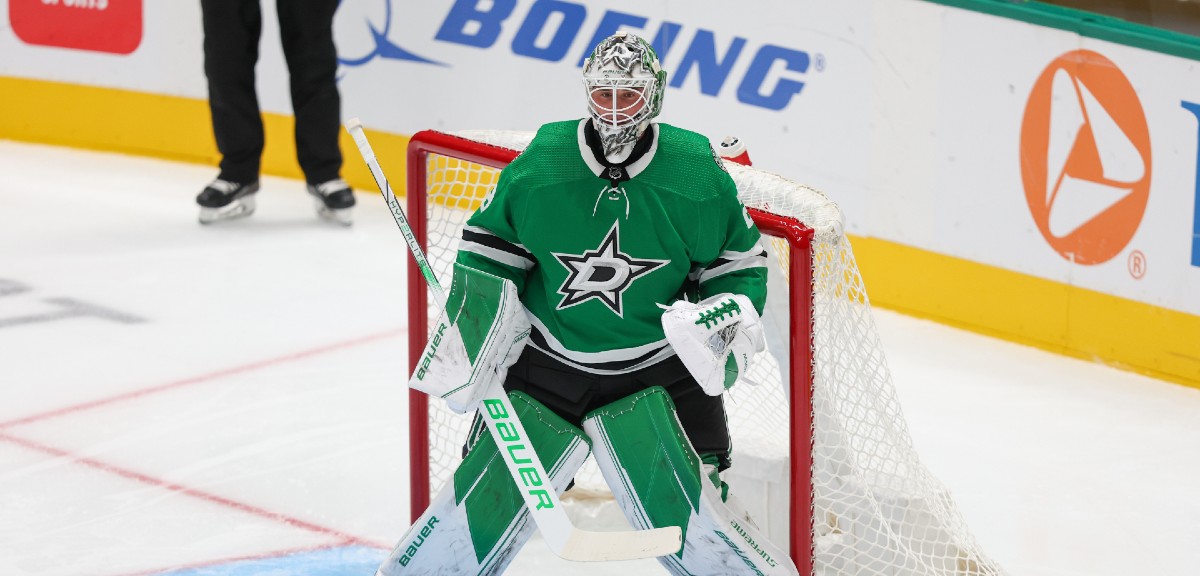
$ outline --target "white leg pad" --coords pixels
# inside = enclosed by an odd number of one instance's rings
[[[720,491],[706,475],[700,459],[686,437],[675,413],[673,404],[665,390],[656,386],[591,412],[583,423],[584,431],[592,438],[595,458],[623,513],[635,528],[679,526],[684,530],[684,545],[679,554],[659,557],[659,562],[673,574],[680,576],[797,575],[797,570],[785,552],[775,546],[746,518],[730,509],[722,499]]]

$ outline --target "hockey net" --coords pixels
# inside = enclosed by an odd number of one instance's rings
[[[727,392],[726,409],[734,447],[733,466],[724,477],[774,543],[788,550],[803,575],[999,575],[1002,569],[982,553],[942,484],[925,469],[915,451],[891,381],[865,291],[837,205],[821,192],[773,174],[726,161],[741,199],[768,240],[771,259],[767,306],[763,316],[769,354],[759,354],[747,379]],[[528,145],[533,133],[480,131],[446,134],[427,130],[414,136],[408,150],[408,212],[411,225],[439,279],[450,278],[463,224],[498,179],[498,171]],[[457,467],[471,418],[451,412],[443,404],[414,391],[410,394],[411,510],[415,520]],[[576,486],[563,497],[577,522],[584,524],[612,499],[597,468],[591,460],[576,476]],[[419,271],[409,262],[410,363],[415,367],[428,336],[428,318],[437,316]]]

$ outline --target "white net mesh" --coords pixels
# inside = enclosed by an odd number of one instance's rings
[[[945,489],[922,465],[914,449],[895,392],[871,314],[868,298],[843,226],[841,211],[823,193],[761,170],[726,163],[743,202],[749,207],[796,219],[813,229],[813,322],[814,382],[813,403],[813,541],[815,575],[998,575],[1004,572],[979,549]],[[760,355],[747,378],[759,385],[739,384],[728,392],[726,406],[734,444],[733,465],[729,480],[736,494],[744,482],[757,481],[761,487],[786,482],[791,437],[785,376],[789,369],[789,290],[793,289],[788,279],[789,244],[773,237],[769,249],[778,266],[771,269],[767,309],[763,316],[770,354]],[[450,278],[462,225],[496,181],[499,171],[459,159],[431,154],[427,161],[427,256],[439,278]],[[430,402],[430,488],[437,491],[456,467],[471,418],[451,413],[441,402]],[[787,502],[766,501],[755,507],[756,489],[739,494],[773,541],[786,550],[790,518],[778,519]],[[591,460],[576,477],[576,486],[563,501],[607,499],[609,491]],[[471,140],[522,151],[533,133],[474,131],[455,134]]]

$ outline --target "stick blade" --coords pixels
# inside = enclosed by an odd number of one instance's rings
[[[598,532],[576,529],[570,530],[566,538],[556,542],[543,533],[547,544],[555,554],[566,560],[586,562],[617,561],[650,558],[678,553],[682,545],[682,531],[678,526],[633,531],[607,532]]]

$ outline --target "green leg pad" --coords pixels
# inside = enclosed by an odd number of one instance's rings
[[[657,558],[661,565],[675,576],[797,576],[797,571],[784,552],[770,544],[749,519],[726,504],[723,484],[718,477],[707,477],[703,471],[703,464],[684,433],[668,393],[659,386],[634,394],[588,414],[583,423],[584,431],[593,438],[596,461],[625,516],[635,528],[678,526],[682,529],[684,543],[679,553]]]
[[[456,471],[453,479],[457,505],[465,507],[477,555],[482,556],[501,538],[513,517],[524,511],[523,498],[504,461],[491,434],[484,433]],[[547,467],[552,480],[564,475],[567,483],[582,464],[582,459],[563,475],[563,468],[573,460],[564,457],[582,451],[584,460],[590,450],[590,442],[583,432],[561,418],[529,396],[520,392],[511,392],[509,397],[539,458]],[[565,482],[559,492],[566,488]]]
[[[585,418],[583,426],[595,443],[597,461],[610,460],[616,465],[609,470],[602,462],[601,468],[616,498],[633,506],[621,509],[634,511],[630,519],[638,528],[680,526],[686,535],[689,518],[699,508],[702,483],[701,460],[689,442],[675,413],[674,405],[666,391],[660,387],[652,387],[591,412]]]
[[[427,574],[475,576],[502,573],[517,552],[531,536],[534,528],[522,497],[490,433],[484,432],[431,505],[403,538],[378,572],[382,576]],[[550,485],[560,495],[589,455],[590,443],[582,431],[559,417],[532,398],[520,392],[511,392],[509,398],[528,435],[528,443],[509,443],[509,449],[520,450],[531,444],[550,475]]]

